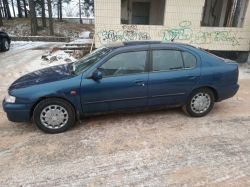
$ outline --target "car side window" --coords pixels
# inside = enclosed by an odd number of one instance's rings
[[[153,60],[153,71],[163,71],[179,69],[183,69],[183,63],[182,56],[180,51],[172,50],[155,50],[152,52]]]
[[[102,74],[104,77],[106,76],[123,75],[128,74],[143,73],[144,71],[147,55],[147,51],[139,51],[135,52],[128,52],[119,54],[113,57],[97,68]]]
[[[182,52],[184,63],[184,65],[186,69],[193,68],[196,66],[197,61],[195,56],[188,52]]]

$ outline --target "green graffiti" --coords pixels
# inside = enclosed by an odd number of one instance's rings
[[[122,28],[123,30],[118,31],[110,30],[109,31],[103,30],[99,31],[97,34],[99,41],[101,44],[105,44],[117,41],[126,41],[143,40],[150,40],[151,38],[148,34],[147,32],[138,32],[137,27],[136,25],[123,25]]]
[[[210,44],[214,42],[218,42],[220,41],[225,42],[229,42],[233,45],[231,46],[239,45],[239,44],[238,40],[234,37],[235,33],[234,32],[226,31],[213,31],[209,32],[199,31],[196,35],[193,41],[193,43],[200,44]]]
[[[170,41],[174,39],[175,40],[188,40],[192,37],[193,33],[192,29],[188,27],[192,24],[191,23],[190,21],[183,21],[179,23],[180,28],[174,28],[169,30],[165,30],[163,34],[163,39],[161,40],[166,41]]]
[[[177,40],[182,41],[189,41],[190,44],[210,44],[216,42],[228,42],[232,44],[232,46],[239,45],[239,43],[237,39],[236,38],[236,32],[226,31],[207,31],[209,32],[203,31],[199,31],[198,33],[194,34],[192,29],[190,28],[191,24],[191,22],[186,20],[179,23],[179,28],[175,28],[168,30],[164,30],[162,40],[165,41]]]

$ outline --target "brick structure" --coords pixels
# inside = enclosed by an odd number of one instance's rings
[[[226,51],[249,51],[250,47],[250,5],[249,0],[239,0],[235,1],[227,0],[189,0],[185,1],[181,0],[99,0],[95,2],[95,43],[97,48],[103,44],[115,41],[140,40],[155,40],[170,41],[174,38],[175,42],[181,42],[211,50]]]

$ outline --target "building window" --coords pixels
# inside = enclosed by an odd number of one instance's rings
[[[248,0],[205,0],[205,4],[203,10],[203,18],[201,24],[201,26],[222,27],[242,27],[243,22]]]
[[[147,25],[163,25],[164,20],[165,6],[165,0],[121,0],[121,24],[126,24]]]

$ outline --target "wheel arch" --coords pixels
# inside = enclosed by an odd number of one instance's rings
[[[188,96],[187,97],[193,92],[198,89],[207,88],[211,90],[213,92],[215,101],[216,103],[218,100],[218,93],[216,89],[210,86],[201,86],[203,87],[198,87],[190,92]]]
[[[37,105],[42,101],[46,99],[54,99],[52,98],[57,99],[61,99],[69,103],[73,108],[75,112],[76,117],[75,115],[75,117],[79,118],[80,113],[79,112],[76,108],[73,103],[63,97],[55,96],[42,96],[44,97],[40,97],[33,105],[30,111],[30,115],[31,121],[33,121],[33,117],[34,111]]]

